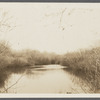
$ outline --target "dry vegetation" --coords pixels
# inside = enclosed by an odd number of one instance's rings
[[[21,73],[25,71],[31,67],[31,66],[34,67],[36,65],[41,65],[56,64],[60,64],[64,66],[66,66],[66,68],[65,70],[79,77],[85,81],[87,82],[87,84],[92,92],[94,93],[98,93],[100,89],[100,79],[99,81],[100,75],[100,47],[94,48],[90,50],[82,50],[78,52],[68,53],[64,55],[57,55],[53,53],[48,53],[46,52],[42,53],[38,51],[34,50],[29,50],[17,51],[13,51],[10,47],[5,41],[1,41],[0,44],[0,87],[4,86],[5,82],[7,79],[11,74],[12,73]]]
[[[40,65],[55,64],[59,64],[60,62],[60,56],[53,53],[46,53],[48,52],[40,53],[39,51],[31,50],[27,50],[19,51],[19,52],[11,50],[10,46],[4,41],[2,42],[0,42],[0,63],[1,61],[0,65],[0,69],[7,67],[16,67],[14,68],[26,66]]]
[[[41,53],[38,51],[32,50],[28,50],[18,51],[20,52],[16,51],[13,51],[10,47],[7,42],[3,41],[0,41],[0,87],[3,87],[5,83],[9,76],[13,73],[22,73],[26,71],[28,69],[35,66],[36,65],[40,65],[55,64],[59,64],[60,62],[59,56],[60,58],[60,56],[53,53],[46,53],[48,52]]]
[[[90,50],[82,50],[79,52],[68,53],[62,57],[61,64],[65,66],[67,66],[67,71],[71,72],[72,74],[76,75],[81,78],[88,83],[86,84],[89,85],[91,91],[95,92],[94,93],[98,92],[96,93],[100,92],[100,79],[99,81],[100,77],[100,47],[96,47],[98,48],[94,48]]]
[[[95,93],[98,92],[100,92],[100,79],[99,81],[100,75],[100,47],[91,49],[92,50],[83,50],[79,52],[68,53],[64,55],[60,56],[53,53],[46,53],[48,52],[40,53],[39,51],[31,50],[26,50],[18,52],[17,51],[13,51],[7,43],[8,42],[2,41],[0,41],[0,87],[3,87],[7,78],[12,74],[10,73],[20,73],[24,71],[31,66],[36,65],[56,64],[60,64],[64,66],[66,66],[67,71],[71,72],[72,74],[77,75],[77,76],[82,78],[83,80],[88,82],[89,84],[90,89]],[[0,31],[3,32],[4,30],[9,31],[7,30],[12,30],[15,25],[14,26],[9,24],[8,22],[9,22],[10,17],[8,18],[6,18],[7,13],[4,12],[1,17],[2,17],[0,21]],[[5,28],[6,26],[6,30]]]
[[[35,65],[39,65],[54,64],[59,64],[60,62],[59,55],[57,55],[53,53],[49,53],[43,52],[45,53],[41,53],[38,51],[32,50],[28,50],[16,51],[12,50],[9,44],[5,41],[1,41],[1,38],[0,41],[0,87],[3,87],[4,86],[6,81],[11,74],[12,73],[21,73],[25,71],[27,70],[25,69],[29,69],[32,65],[33,68]],[[13,30],[16,26],[16,25],[13,21],[13,16],[10,16],[8,12],[4,11],[1,8],[0,11],[0,36],[2,32],[3,33]]]

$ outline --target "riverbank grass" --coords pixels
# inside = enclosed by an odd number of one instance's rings
[[[96,47],[98,48],[94,48],[90,50],[82,50],[79,52],[77,52],[69,53],[63,56],[61,63],[61,65],[66,66],[67,66],[68,70],[75,75],[82,78],[83,80],[88,82],[90,86],[90,89],[95,93],[96,93],[100,92],[99,89],[100,91],[100,79],[99,81],[100,77],[100,47]]]

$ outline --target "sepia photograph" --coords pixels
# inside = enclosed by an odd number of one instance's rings
[[[100,94],[100,3],[20,3],[14,3],[6,2],[4,3],[0,3],[0,95],[5,94],[60,94],[65,94],[63,95],[70,94]]]

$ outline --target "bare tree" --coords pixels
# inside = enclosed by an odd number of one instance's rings
[[[0,31],[2,32],[6,32],[10,31],[15,27],[16,27],[15,23],[11,20],[13,20],[13,16],[9,15],[9,12],[5,11],[1,11],[0,14]]]
[[[16,25],[14,21],[12,20],[14,19],[13,16],[10,15],[9,12],[5,11],[1,9],[0,10],[0,34],[1,32],[0,36],[2,34],[4,34],[12,30],[12,28],[13,30],[15,26],[16,28]],[[3,40],[4,41],[0,40],[0,55],[9,49],[8,42]]]

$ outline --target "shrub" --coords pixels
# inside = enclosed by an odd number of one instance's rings
[[[100,87],[100,79],[99,81],[100,77],[100,48],[98,47],[99,48],[94,48],[90,50],[85,50],[78,52],[69,53],[63,56],[62,61],[61,59],[61,64],[65,66],[67,66],[68,69],[70,69],[70,72],[78,76],[79,77],[83,78],[84,80],[88,82],[91,86],[91,88],[94,88],[94,92],[97,92]]]

